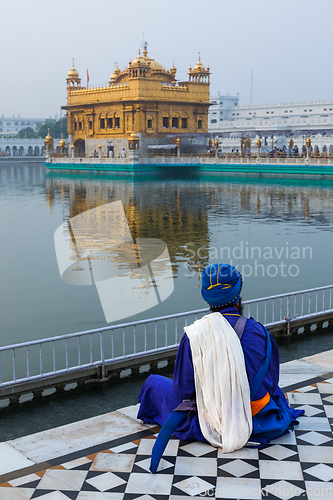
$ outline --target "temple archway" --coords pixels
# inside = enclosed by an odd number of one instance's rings
[[[74,144],[75,149],[74,151],[75,155],[81,155],[85,154],[85,141],[81,139],[77,139]]]

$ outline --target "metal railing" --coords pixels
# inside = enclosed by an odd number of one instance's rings
[[[152,354],[175,351],[183,334],[183,328],[207,313],[209,309],[205,308],[187,312],[110,326],[104,328],[79,332],[65,335],[0,347],[0,391],[29,383],[55,378],[61,375],[82,372],[99,366],[102,379],[111,365],[122,360],[133,361],[139,358],[146,359]],[[326,319],[331,315],[333,318],[332,299],[333,285],[310,289],[244,301],[244,315],[253,317],[268,327],[286,326],[298,321],[322,317]]]

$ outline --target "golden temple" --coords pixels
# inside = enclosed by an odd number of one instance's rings
[[[189,80],[182,82],[176,82],[176,69],[174,65],[168,70],[148,56],[146,44],[143,52],[139,54],[133,62],[129,61],[127,68],[122,71],[116,66],[107,86],[94,88],[83,87],[78,72],[73,65],[67,76],[67,105],[61,107],[67,111],[67,124],[70,144],[74,145],[76,155],[84,152],[88,156],[92,156],[101,148],[103,156],[119,156],[123,150],[127,153],[129,149],[140,148],[140,154],[146,154],[152,146],[175,144],[179,135],[181,139],[182,152],[186,152],[192,143],[197,149],[204,146],[204,134],[208,132],[208,117],[210,74],[209,67],[205,68],[199,59],[194,68],[189,68]],[[191,135],[194,140],[189,141]]]

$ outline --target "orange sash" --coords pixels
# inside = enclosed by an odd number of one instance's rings
[[[251,408],[252,416],[254,416],[258,413],[267,405],[270,400],[270,395],[268,391],[267,394],[261,399],[255,401],[251,401]]]

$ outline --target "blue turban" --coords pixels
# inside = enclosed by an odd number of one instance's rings
[[[229,304],[236,304],[238,301],[243,282],[241,275],[235,267],[228,264],[214,264],[208,266],[202,273],[202,282],[201,293],[204,300],[211,306],[221,306]]]

